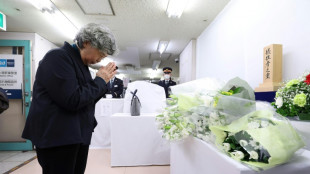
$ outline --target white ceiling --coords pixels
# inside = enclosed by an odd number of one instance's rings
[[[178,76],[179,70],[179,66],[175,61],[191,39],[196,39],[201,33],[206,28],[230,0],[189,0],[185,10],[180,18],[168,18],[165,11],[169,0],[71,0],[51,0],[58,9],[78,28],[89,22],[102,23],[109,27],[115,35],[117,43],[120,49],[120,54],[114,58],[121,70],[125,70],[128,65],[133,65],[134,71],[140,72],[140,74],[130,75],[130,78],[134,80],[139,79],[147,79],[149,75],[149,70],[152,66],[154,60],[161,60],[159,67],[170,66],[173,68],[173,75]],[[59,46],[65,41],[72,42],[70,38],[59,33],[60,26],[56,26],[54,21],[46,21],[44,14],[33,6],[26,0],[0,0],[0,11],[7,15],[7,31],[28,32],[34,32]],[[163,57],[159,57],[156,51],[159,40],[166,40],[170,42]],[[102,14],[98,15],[89,15],[91,8],[98,13],[101,9],[96,7],[101,5],[105,6],[103,10],[110,14],[106,15]],[[79,6],[83,3],[88,4],[88,9],[83,9]],[[157,72],[157,78],[161,77],[161,71]],[[112,9],[108,7],[111,3]],[[96,3],[96,6],[91,5]]]

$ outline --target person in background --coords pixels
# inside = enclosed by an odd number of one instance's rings
[[[162,80],[158,82],[158,85],[164,87],[166,96],[166,98],[169,98],[169,91],[168,91],[170,86],[172,86],[176,85],[176,82],[172,81],[171,78],[172,68],[168,67],[164,67],[163,70],[164,80]]]
[[[123,90],[124,87],[123,82],[122,80],[114,76],[113,76],[109,82],[107,84],[108,90],[106,94],[111,94],[112,96],[112,98],[122,98]],[[117,65],[116,68],[117,69],[118,69]]]
[[[108,28],[100,24],[91,23],[86,25],[79,30],[74,39],[75,44],[64,43],[62,47],[51,50],[41,60],[37,71],[33,89],[33,97],[30,109],[23,132],[22,137],[31,140],[36,150],[38,161],[42,168],[44,174],[83,174],[85,170],[87,161],[89,146],[92,134],[97,124],[94,114],[95,106],[96,102],[104,96],[107,90],[107,84],[116,72],[114,63],[110,63],[106,66],[99,69],[94,80],[91,76],[88,65],[97,63],[107,56],[113,54],[117,51],[114,37]]]
[[[6,94],[4,89],[0,87],[0,114],[9,108],[9,100]]]

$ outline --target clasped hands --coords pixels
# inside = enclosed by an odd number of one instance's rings
[[[96,76],[100,77],[105,80],[106,83],[108,83],[112,77],[116,74],[116,66],[114,62],[111,62],[109,63],[105,66],[103,66],[97,71]]]

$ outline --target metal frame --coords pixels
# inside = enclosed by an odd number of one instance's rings
[[[28,94],[31,94],[31,57],[30,52],[31,54],[30,44],[30,40],[0,40],[0,46],[15,46],[24,47],[24,90],[23,88],[24,94],[23,92],[24,99],[23,104],[27,103],[31,103],[30,101],[31,95],[26,96],[25,93],[28,92]],[[27,140],[25,141],[27,142],[20,142],[4,143],[0,143],[0,150],[33,150],[33,147],[31,141]],[[30,104],[28,107],[24,106],[25,108],[25,117],[27,118],[29,112]]]

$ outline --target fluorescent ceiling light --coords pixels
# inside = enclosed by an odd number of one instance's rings
[[[169,42],[167,41],[159,41],[159,42],[158,46],[157,51],[161,54],[165,51],[167,47]]]
[[[161,60],[154,60],[152,65],[152,69],[155,70],[157,70],[161,62]]]
[[[43,12],[48,11],[50,13],[52,13],[54,11],[53,6],[54,8],[54,4],[49,0],[28,0],[31,4],[41,11]]]
[[[78,30],[76,26],[74,26],[72,22],[59,10],[57,8],[50,0],[28,0],[29,2],[43,13],[48,21],[52,23],[55,28],[65,36],[70,39],[73,40],[75,35],[77,31]]]
[[[166,12],[168,16],[169,17],[180,18],[181,14],[182,16],[183,11],[185,8],[187,4],[188,0],[169,0],[168,5]]]

